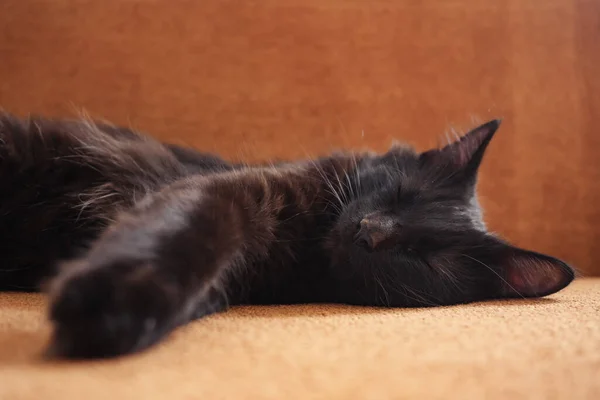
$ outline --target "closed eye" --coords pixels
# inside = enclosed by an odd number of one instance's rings
[[[410,257],[421,262],[426,265],[429,269],[433,270],[434,269],[427,259],[427,258],[422,255],[421,252],[416,249],[412,247],[405,247],[403,253],[405,257]]]
[[[401,254],[405,256],[418,256],[418,252],[412,246],[401,243],[399,243],[394,246],[393,251],[399,254]]]

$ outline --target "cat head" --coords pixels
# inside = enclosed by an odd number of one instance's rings
[[[418,153],[411,149],[396,147],[382,155],[365,158],[358,165],[351,191],[354,195],[346,204],[330,236],[329,245],[332,257],[331,273],[336,282],[336,297],[353,304],[402,306],[419,306],[453,304],[496,298],[521,298],[546,296],[565,288],[574,278],[574,272],[567,264],[553,257],[516,247],[487,232],[476,196],[477,173],[485,152],[501,122],[496,120],[478,127],[445,147]]]

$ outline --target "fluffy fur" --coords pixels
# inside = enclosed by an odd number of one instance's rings
[[[232,164],[216,156],[159,142],[130,130],[87,120],[70,121],[0,116],[0,243],[3,259],[0,268],[0,288],[4,290],[37,290],[44,282],[51,299],[49,315],[55,329],[48,353],[56,357],[83,358],[117,356],[146,348],[183,323],[226,308],[232,304],[260,304],[314,302],[340,302],[359,305],[406,307],[446,305],[499,298],[544,296],[565,288],[574,278],[574,271],[561,260],[515,247],[487,232],[476,197],[477,170],[500,121],[490,121],[445,147],[422,153],[396,146],[384,154],[360,153],[338,153],[316,159],[265,165]]]

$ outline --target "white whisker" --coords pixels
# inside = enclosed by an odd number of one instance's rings
[[[480,264],[488,269],[501,279],[505,284],[513,290],[521,297],[524,299],[526,298],[518,291],[507,281],[499,274],[491,268],[491,267],[477,259],[466,254],[461,254],[461,255],[470,259]]]

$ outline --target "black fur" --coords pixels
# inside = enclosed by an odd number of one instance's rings
[[[51,300],[50,317],[55,328],[48,354],[60,357],[82,358],[115,356],[143,349],[159,340],[180,324],[226,308],[231,304],[262,304],[312,302],[341,302],[350,304],[398,307],[448,305],[496,298],[545,296],[566,287],[574,277],[574,270],[558,259],[514,247],[487,232],[476,198],[477,169],[500,122],[492,121],[477,128],[449,146],[420,153],[399,146],[382,155],[366,153],[340,153],[317,159],[255,166],[229,163],[215,156],[156,141],[127,129],[86,120],[60,121],[41,118],[20,119],[4,114],[0,119],[0,244],[3,258],[0,270],[1,290],[35,290],[46,281]]]

